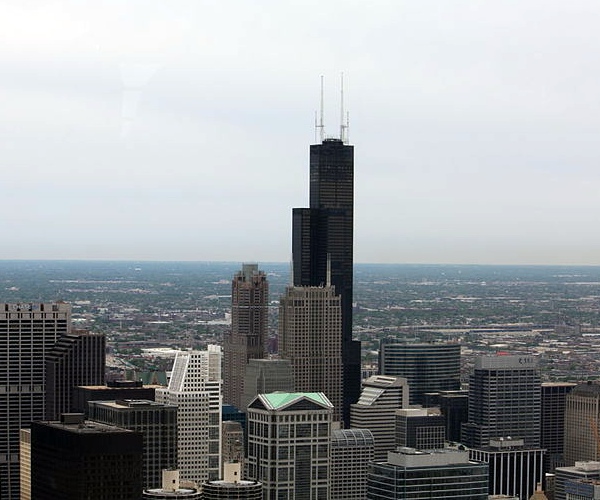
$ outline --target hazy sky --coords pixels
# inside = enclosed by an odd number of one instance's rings
[[[1,0],[0,13],[0,259],[16,258],[288,261],[291,253],[291,207],[308,206],[308,146],[314,142],[314,112],[319,108],[319,75],[325,76],[325,121],[328,135],[339,134],[339,75],[344,71],[351,143],[355,145],[355,260],[359,262],[448,263],[600,264],[600,3],[596,0],[408,0],[404,1],[148,0]]]

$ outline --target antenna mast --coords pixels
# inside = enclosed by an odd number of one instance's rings
[[[320,130],[320,141],[323,142],[325,137],[324,130],[324,86],[323,84],[324,78],[321,74],[320,98],[320,122],[318,126]]]

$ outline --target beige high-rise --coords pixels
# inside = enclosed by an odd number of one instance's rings
[[[262,359],[265,355],[265,345],[268,329],[268,283],[265,273],[259,270],[257,264],[243,264],[242,270],[235,274],[232,283],[231,331],[225,335],[223,347],[223,402],[243,410],[244,378],[247,363],[251,359]]]
[[[573,466],[576,461],[600,461],[600,438],[598,428],[600,424],[600,384],[589,382],[577,386],[566,396],[565,419],[564,456],[566,466]]]
[[[314,287],[310,286],[293,287],[289,286],[280,301],[279,324],[279,351],[281,358],[291,360],[295,382],[295,391],[300,392],[323,392],[334,406],[333,421],[342,421],[342,394],[343,382],[342,359],[342,334],[341,301],[340,296],[335,294],[335,289],[331,286]]]

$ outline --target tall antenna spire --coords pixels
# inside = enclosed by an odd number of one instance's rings
[[[318,126],[320,130],[320,140],[322,143],[325,137],[324,130],[324,86],[323,84],[324,78],[321,74],[320,98],[320,122]]]
[[[341,97],[340,110],[340,140],[344,143],[348,143],[349,113],[345,113],[344,108],[344,75],[342,71],[341,76],[341,80],[340,82],[341,86],[340,93]]]

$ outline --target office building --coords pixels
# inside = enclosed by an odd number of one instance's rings
[[[377,375],[364,380],[359,401],[351,406],[350,428],[368,429],[372,432],[374,439],[374,459],[378,461],[386,460],[387,452],[395,449],[395,416],[396,410],[408,407],[409,388],[405,378]]]
[[[117,400],[115,401],[93,401],[89,403],[89,420],[94,421],[135,431],[141,433],[143,437],[143,461],[142,484],[143,488],[155,488],[161,484],[163,469],[177,468],[177,407],[148,400]]]
[[[594,461],[578,461],[572,466],[558,467],[555,469],[554,490],[554,500],[566,500],[567,495],[566,486],[569,481],[596,481],[600,480],[600,462]]]
[[[516,496],[523,499],[528,498],[534,493],[537,483],[542,484],[544,476],[544,458],[545,450],[538,447],[534,448],[525,446],[523,439],[507,438],[491,439],[489,445],[478,449],[469,449],[470,459],[485,462],[489,465],[489,494],[494,495],[507,495]]]
[[[29,427],[31,421],[44,420],[46,413],[45,403],[46,395],[45,357],[60,337],[69,333],[71,329],[71,306],[64,303],[24,303],[22,304],[0,304],[0,393],[0,499],[5,500],[17,500],[20,496],[19,480],[20,429]]]
[[[274,393],[258,395],[248,406],[248,450],[247,457],[248,479],[262,482],[264,498],[285,498],[297,500],[317,500],[330,498],[330,446],[333,406],[323,393]]]
[[[396,436],[395,443],[396,447],[403,447],[414,448],[420,450],[428,450],[444,448],[446,436],[445,433],[445,420],[438,408],[415,408],[413,409],[401,409],[395,411],[396,424],[395,428]]]
[[[244,436],[244,431],[240,422],[232,421],[222,421],[222,463],[236,463],[240,464],[241,470],[244,470],[244,459],[245,455]]]
[[[220,466],[221,446],[221,408],[222,404],[221,383],[221,347],[209,344],[207,351],[193,351],[179,352],[176,356],[168,388],[156,389],[156,402],[177,406],[178,436],[178,467],[183,479],[201,484],[209,480],[219,479],[221,472]]]
[[[404,341],[391,337],[381,339],[379,357],[379,374],[407,378],[410,390],[410,404],[424,404],[424,394],[430,392],[460,390],[460,343],[444,342],[421,343]]]
[[[293,285],[297,287],[304,286],[324,286],[329,282],[328,275],[337,295],[341,296],[343,384],[343,413],[345,423],[349,422],[350,404],[356,402],[359,395],[361,375],[361,361],[360,342],[352,339],[353,261],[353,210],[354,188],[354,147],[344,143],[345,137],[323,139],[321,144],[310,145],[310,199],[309,208],[294,208],[292,214],[292,239]]]
[[[61,414],[74,411],[73,395],[75,387],[85,385],[104,385],[105,377],[106,343],[104,334],[94,333],[84,330],[72,330],[69,334],[60,336],[46,357],[46,381],[45,385],[46,395],[46,420],[58,420]]]
[[[242,468],[239,463],[225,463],[223,479],[204,483],[202,490],[202,500],[263,500],[262,484],[257,481],[244,480],[241,476]]]
[[[31,426],[31,498],[37,500],[121,500],[138,500],[142,492],[141,472],[142,468],[142,437],[140,433],[95,422],[84,421],[83,414],[63,414],[60,421],[48,422],[33,422]]]
[[[241,409],[245,411],[248,404],[259,394],[265,394],[273,392],[294,392],[295,388],[293,369],[290,360],[286,359],[251,359],[246,366],[244,381],[244,396]]]
[[[572,466],[577,461],[600,461],[600,439],[598,429],[600,425],[600,384],[589,382],[575,386],[566,397],[565,416],[564,461],[566,466]]]
[[[473,374],[470,376],[469,391],[468,422],[462,426],[462,442],[472,448],[480,448],[489,446],[490,440],[509,437],[522,439],[526,448],[540,448],[541,400],[541,382],[537,364],[537,358],[525,355],[519,356],[499,355],[476,358]]]
[[[600,500],[600,481],[596,480],[567,480],[565,484],[565,500]]]
[[[162,488],[153,488],[144,490],[141,500],[191,500],[189,499],[200,500],[202,497],[201,490],[195,483],[187,481],[180,481],[180,471],[176,469],[166,469],[162,471]]]
[[[546,472],[552,471],[558,466],[564,466],[564,450],[565,418],[566,400],[567,396],[577,384],[568,382],[545,382],[541,384],[541,424],[540,443],[541,447],[547,450]]]
[[[73,393],[73,400],[74,412],[83,413],[88,414],[88,401],[132,400],[155,400],[155,390],[165,386],[157,385],[144,385],[142,381],[136,380],[116,380],[114,381],[107,381],[105,385],[89,385],[75,387]]]
[[[401,447],[397,452],[389,452],[387,461],[371,463],[367,481],[367,500],[425,499],[488,500],[488,467],[486,463],[470,459],[468,452],[455,449],[439,450],[428,452]]]
[[[289,286],[280,301],[279,314],[279,342],[280,356],[291,362],[296,392],[323,392],[334,406],[334,421],[341,421],[342,417],[343,385],[341,311],[340,297],[331,286],[303,286],[299,287]]]
[[[344,429],[332,431],[331,440],[331,457],[330,468],[331,485],[330,499],[363,500],[366,496],[366,488],[368,468],[369,464],[374,458],[374,439],[372,433],[367,429]]]
[[[468,390],[460,390],[458,391],[443,391],[432,393],[425,393],[423,406],[428,407],[439,407],[445,420],[446,430],[446,440],[453,442],[460,442],[461,438],[461,430],[462,424],[468,421]]]
[[[243,410],[244,382],[244,376],[247,363],[251,359],[264,359],[266,349],[265,345],[268,332],[268,282],[265,273],[259,270],[257,264],[242,264],[242,270],[234,275],[232,282],[231,321],[231,330],[224,335],[223,348],[223,399],[225,403],[230,404]]]

